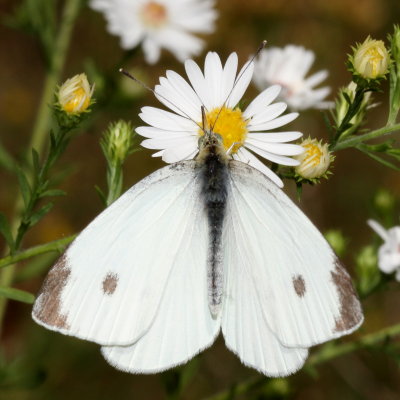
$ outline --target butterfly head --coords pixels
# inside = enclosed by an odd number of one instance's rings
[[[198,145],[199,152],[196,160],[201,162],[203,160],[210,154],[214,154],[218,156],[223,162],[227,162],[229,158],[224,146],[222,137],[220,134],[216,133],[211,129],[205,129],[203,135],[199,136]]]

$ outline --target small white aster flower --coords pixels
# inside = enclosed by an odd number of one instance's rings
[[[326,86],[318,89],[314,88],[327,78],[328,74],[327,70],[322,70],[306,78],[306,75],[310,69],[315,59],[315,55],[313,51],[307,50],[302,46],[288,45],[283,48],[273,47],[263,50],[255,64],[255,73],[253,79],[257,87],[261,90],[273,84],[278,84],[282,86],[281,98],[285,101],[292,110],[303,110],[311,108],[315,108],[319,109],[330,108],[334,103],[323,101],[330,92],[330,88]]]
[[[378,264],[379,268],[383,273],[390,274],[396,271],[396,280],[400,282],[400,227],[396,226],[388,230],[383,227],[376,221],[372,220],[368,220],[367,222],[370,227],[381,237],[384,242],[380,247],[378,251]]]
[[[132,49],[141,42],[146,61],[152,64],[158,61],[162,47],[173,53],[181,62],[193,55],[198,55],[203,48],[204,42],[192,33],[211,33],[214,29],[214,22],[217,17],[217,12],[214,8],[215,0],[91,0],[90,5],[93,9],[103,12],[108,24],[108,29],[110,33],[120,36],[122,49]]]
[[[137,133],[147,138],[141,145],[147,148],[161,150],[152,156],[161,156],[165,162],[171,163],[194,158],[198,151],[198,139],[203,133],[201,108],[205,108],[207,126],[212,127],[214,132],[222,136],[224,146],[234,159],[247,163],[264,173],[279,186],[283,186],[282,180],[248,150],[274,163],[296,167],[300,162],[290,157],[304,152],[302,146],[286,143],[302,137],[301,132],[269,132],[294,120],[299,114],[291,113],[281,116],[288,106],[283,102],[273,103],[281,89],[277,84],[261,92],[243,112],[237,105],[247,88],[253,75],[254,63],[247,63],[237,76],[238,57],[236,53],[232,53],[223,66],[217,53],[209,52],[205,58],[204,74],[194,60],[187,60],[184,65],[191,85],[183,78],[173,71],[167,71],[166,77],[160,77],[160,84],[155,87],[156,97],[174,113],[151,107],[142,108],[140,118],[150,126],[137,127]]]

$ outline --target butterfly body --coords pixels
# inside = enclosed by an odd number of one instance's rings
[[[207,215],[209,230],[209,248],[207,272],[208,288],[208,299],[210,310],[213,316],[217,316],[221,306],[223,291],[223,272],[221,248],[221,243],[227,198],[228,170],[228,162],[227,157],[219,136],[210,131],[206,131],[203,139],[200,144],[200,150],[196,165],[199,171],[201,183],[202,197]]]

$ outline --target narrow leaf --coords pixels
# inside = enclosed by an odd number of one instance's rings
[[[33,147],[32,150],[32,158],[34,171],[36,175],[38,175],[40,170],[40,158],[38,153]]]
[[[371,152],[364,148],[362,147],[364,146],[360,145],[356,147],[358,149],[367,155],[371,158],[388,167],[397,171],[400,171],[400,167],[399,167],[394,164],[375,154]]]
[[[38,222],[50,211],[53,206],[53,203],[49,203],[45,205],[32,215],[30,218],[29,226],[33,226],[34,225]]]
[[[16,170],[17,175],[21,192],[24,202],[25,206],[27,207],[29,203],[31,196],[31,189],[28,181],[25,174],[24,173],[21,168],[18,167]]]
[[[31,304],[35,301],[35,296],[31,293],[22,290],[9,287],[0,287],[0,296],[10,299],[26,303]]]
[[[7,151],[4,147],[0,141],[0,166],[11,172],[15,170],[16,164],[13,158]]]
[[[14,248],[14,242],[10,227],[7,219],[1,212],[0,214],[0,232],[6,241],[11,250],[15,249]]]
[[[59,196],[63,196],[67,193],[65,191],[58,189],[50,189],[41,193],[40,195],[41,199],[42,197]]]

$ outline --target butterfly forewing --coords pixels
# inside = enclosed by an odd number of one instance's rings
[[[134,186],[100,215],[81,233],[51,270],[35,303],[32,317],[39,323],[50,329],[106,345],[123,345],[132,344],[148,330],[155,317],[169,277],[178,261],[183,261],[177,255],[181,253],[187,239],[185,235],[195,222],[191,216],[199,212],[198,198],[199,186],[196,181],[194,162],[185,162],[172,165],[157,171]],[[207,243],[207,229],[198,232],[200,242]],[[205,262],[207,255],[205,250],[203,254],[198,254],[199,262]]]

